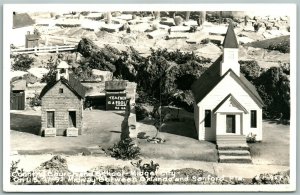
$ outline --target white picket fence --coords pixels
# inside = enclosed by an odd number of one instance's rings
[[[43,53],[54,52],[58,53],[62,51],[72,51],[77,49],[77,46],[75,45],[57,46],[57,45],[55,46],[45,46],[41,47],[27,48],[15,49],[11,49],[11,53],[14,54],[22,54],[39,53]]]

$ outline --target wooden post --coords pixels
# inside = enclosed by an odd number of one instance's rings
[[[45,45],[48,46],[48,36],[46,36],[45,41]]]
[[[66,45],[66,38],[63,38],[63,45]]]
[[[34,53],[37,53],[37,47],[35,45],[34,49]]]
[[[56,53],[59,53],[58,49],[58,45],[56,45]]]

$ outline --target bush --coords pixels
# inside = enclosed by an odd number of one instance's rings
[[[31,107],[40,106],[41,106],[41,100],[39,98],[39,94],[35,94],[33,98],[30,98],[30,102],[29,103]]]
[[[244,75],[249,81],[253,81],[259,77],[261,73],[261,69],[257,62],[254,60],[252,61],[239,61],[240,66],[241,70],[241,74],[242,72]]]
[[[111,156],[117,159],[128,160],[135,159],[139,158],[140,154],[140,148],[135,144],[134,144],[132,139],[131,138],[128,138],[121,140],[116,144],[114,144],[114,146],[109,148],[110,154]]]
[[[31,57],[27,54],[18,54],[15,56],[11,56],[13,57],[13,61],[12,68],[14,70],[26,71],[30,68],[34,61],[34,58]]]
[[[207,44],[211,41],[210,40],[209,38],[204,38],[206,39],[201,40],[201,44]]]
[[[247,135],[246,139],[247,143],[256,143],[256,134],[250,133],[251,134]]]
[[[80,13],[81,15],[86,16],[90,14],[90,12],[88,11],[84,11]]]
[[[147,117],[149,116],[149,112],[140,104],[136,104],[135,108],[136,118],[138,121],[141,120],[142,120]]]

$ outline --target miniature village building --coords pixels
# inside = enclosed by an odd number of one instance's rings
[[[194,82],[191,88],[195,99],[194,108],[194,118],[199,140],[216,141],[218,142],[218,137],[226,138],[226,137],[235,135],[247,137],[251,133],[256,135],[256,140],[262,140],[262,112],[263,102],[256,90],[256,89],[240,72],[240,65],[238,62],[238,44],[232,24],[229,24],[229,26],[223,42],[223,55],[218,58],[206,71],[198,80]]]
[[[80,135],[82,131],[82,127],[83,103],[85,95],[85,87],[76,79],[69,73],[69,66],[65,61],[61,61],[57,68],[57,72],[56,79],[45,86],[41,92],[40,96],[41,100],[41,134],[47,136],[65,136],[76,136]]]
[[[30,31],[29,30],[25,36],[25,47],[27,48],[31,48],[38,47],[39,45],[39,39],[40,39],[39,35],[35,33],[31,34],[30,35]]]

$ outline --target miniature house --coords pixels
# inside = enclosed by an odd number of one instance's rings
[[[76,79],[69,73],[69,66],[65,61],[61,61],[57,68],[57,73],[56,78],[53,82],[49,83],[45,86],[41,92],[40,96],[41,100],[41,134],[47,136],[64,136],[62,135],[71,136],[76,136],[81,134],[82,127],[83,102],[85,95],[85,87]]]
[[[39,39],[40,39],[39,35],[38,35],[34,33],[35,34],[30,34],[30,30],[29,32],[28,30],[27,35],[25,35],[25,47],[27,48],[31,48],[38,47],[39,45]]]
[[[262,140],[262,112],[263,102],[256,90],[256,89],[240,72],[240,65],[238,62],[238,44],[232,24],[230,24],[223,42],[223,55],[218,58],[206,71],[198,80],[194,82],[191,88],[195,99],[194,108],[194,118],[199,140],[218,141],[217,137],[232,135],[248,136],[251,133],[256,135],[256,140]]]

